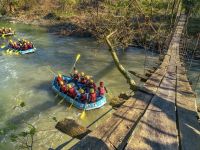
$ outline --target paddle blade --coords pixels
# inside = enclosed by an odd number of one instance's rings
[[[3,33],[2,38],[5,39],[5,34],[4,35]]]
[[[84,120],[86,117],[86,111],[85,110],[81,113],[80,118],[80,119]]]
[[[57,104],[59,105],[65,100],[63,99]]]
[[[73,104],[74,103],[72,103],[69,108],[70,110],[72,108]]]
[[[77,54],[76,59],[76,61],[78,61],[81,55],[79,54]]]
[[[1,47],[2,49],[6,47],[6,45],[2,45]]]
[[[58,93],[55,97],[56,99],[58,97]]]

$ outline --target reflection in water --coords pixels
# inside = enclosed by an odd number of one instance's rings
[[[63,103],[59,104],[60,98],[55,96],[51,89],[51,82],[53,78],[53,74],[46,68],[49,66],[56,72],[68,73],[72,66],[77,53],[81,53],[81,57],[77,65],[77,69],[93,76],[96,82],[103,80],[111,95],[116,95],[120,92],[128,90],[126,82],[115,67],[111,57],[109,53],[104,46],[100,46],[92,39],[75,38],[69,37],[62,38],[46,33],[45,29],[40,27],[20,24],[16,24],[2,23],[1,21],[0,26],[10,26],[16,30],[17,34],[16,38],[21,38],[28,39],[34,43],[37,49],[36,53],[22,56],[10,56],[0,55],[0,61],[1,65],[0,70],[0,117],[1,122],[0,124],[0,128],[3,128],[7,125],[14,123],[19,131],[24,128],[23,121],[31,123],[35,125],[37,129],[37,134],[35,146],[36,149],[47,149],[51,147],[55,147],[71,139],[70,137],[59,132],[54,127],[56,123],[52,118],[55,117],[59,120],[65,118],[72,118],[76,120],[84,126],[87,126],[101,115],[111,108],[108,104],[97,110],[86,112],[87,119],[82,121],[78,118],[82,111],[75,108],[70,109],[66,109],[70,105]],[[123,65],[130,70],[134,70],[143,75],[144,54],[144,50],[129,48],[126,53],[119,53],[119,57]],[[13,110],[12,109],[17,103],[18,98],[26,103],[25,108]],[[9,141],[5,144],[0,142],[0,149],[6,149],[13,150],[12,145]],[[157,60],[155,54],[151,53],[148,56],[149,64]],[[95,128],[98,124],[103,122],[107,118],[105,118],[90,128]],[[78,140],[74,140],[69,144],[73,145]],[[4,137],[1,137],[1,141],[3,141]],[[137,78],[136,81],[140,81]]]

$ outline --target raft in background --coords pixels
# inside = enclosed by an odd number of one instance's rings
[[[24,55],[25,54],[34,53],[36,50],[36,48],[34,47],[30,49],[24,50],[18,50],[11,48],[7,47],[10,48],[7,50],[15,52],[19,52],[19,54]]]
[[[12,33],[0,34],[0,37],[12,36],[16,34],[14,32],[10,32]]]
[[[81,103],[78,99],[78,101],[61,92],[60,93],[60,88],[57,83],[56,78],[55,76],[54,79],[52,83],[52,89],[60,96],[66,100],[66,101],[70,103],[75,107],[79,109],[89,110],[96,109],[102,107],[105,103],[106,105],[106,97],[104,96],[98,96],[96,100],[96,102],[92,103]],[[65,76],[63,75],[64,80],[68,81],[70,84],[70,82],[73,83],[71,77]],[[77,92],[78,92],[76,85],[75,87]]]

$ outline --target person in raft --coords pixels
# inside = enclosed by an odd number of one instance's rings
[[[85,85],[87,80],[86,81],[85,74],[84,72],[81,72],[80,80],[80,84],[81,83]]]
[[[60,92],[64,92],[62,93],[67,94],[67,88],[63,81],[61,81],[60,84]]]
[[[74,99],[77,95],[77,93],[74,87],[73,88],[71,84],[67,84],[67,95]]]
[[[94,80],[90,79],[86,85],[87,89],[86,87],[86,91],[88,94],[90,89],[94,89],[95,93],[97,88],[95,82],[94,84]]]
[[[0,30],[0,34],[4,34],[11,33],[13,31],[11,30],[13,29],[9,28],[2,27]]]
[[[99,88],[98,86],[99,96],[104,96],[106,92],[107,94],[108,92],[105,86],[104,85],[104,84],[101,80],[100,84]]]
[[[5,34],[6,32],[5,28],[3,27],[2,26],[1,33],[1,34]]]
[[[73,80],[75,84],[77,84],[80,78],[80,74],[79,74],[77,69],[75,68],[74,67],[74,72],[72,76],[71,74],[72,80]]]
[[[64,84],[64,82],[63,78],[61,74],[58,74],[57,78],[56,76],[56,80],[59,87],[63,81]]]
[[[96,91],[95,93],[94,89],[90,89],[89,100],[89,102],[93,103],[96,102],[97,96],[96,95]]]
[[[87,95],[83,89],[81,89],[83,88],[79,89],[80,95],[80,100],[83,104],[84,103],[87,101]]]

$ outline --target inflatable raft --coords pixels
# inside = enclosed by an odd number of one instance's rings
[[[30,49],[25,50],[21,50],[10,48],[8,45],[9,51],[19,52],[19,54],[23,54],[22,55],[30,53],[34,53],[36,49],[35,47]]]
[[[5,37],[8,36],[12,36],[16,33],[12,32],[11,33],[1,34],[0,33],[0,37],[4,37],[3,36]]]
[[[25,55],[23,54],[34,53],[36,49],[37,48],[31,48],[33,49],[23,50],[17,50],[20,54]]]
[[[52,83],[52,88],[59,96],[63,97],[66,101],[70,103],[75,107],[79,109],[83,109],[88,110],[96,109],[102,107],[105,103],[106,105],[106,97],[104,96],[98,96],[96,102],[92,103],[91,102],[89,103],[83,103],[79,100],[80,94],[78,90],[78,87],[79,85],[80,87],[82,86],[81,83],[78,83],[78,86],[77,85],[76,86],[73,82],[71,78],[72,77],[64,76],[63,75],[64,80],[68,83],[73,83],[76,89],[77,94],[78,92],[78,96],[74,99],[68,96],[68,95],[61,92],[60,93],[60,88],[57,83],[56,78],[55,76],[54,79]]]

